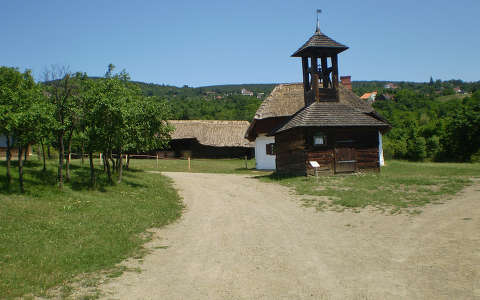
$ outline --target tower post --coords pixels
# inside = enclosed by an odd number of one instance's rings
[[[338,101],[339,78],[338,65],[338,54],[348,49],[348,47],[335,41],[320,31],[319,15],[322,11],[318,8],[317,12],[317,19],[316,30],[313,36],[291,56],[296,57],[302,57],[303,84],[304,90],[304,101],[306,106],[311,104],[314,101]],[[330,58],[331,66],[328,65],[329,61],[328,58]],[[317,67],[320,61],[321,68]],[[319,83],[321,79],[322,84]]]

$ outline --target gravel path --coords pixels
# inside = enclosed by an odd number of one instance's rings
[[[142,273],[127,272],[100,287],[106,299],[480,299],[480,184],[469,187],[458,196],[444,204],[430,206],[419,216],[396,215],[392,216],[365,209],[359,213],[317,212],[312,208],[302,208],[300,201],[284,187],[275,184],[263,183],[256,179],[240,175],[179,173],[163,173],[173,179],[186,205],[186,210],[181,220],[155,232],[155,238],[146,246],[153,251],[141,263],[132,259],[124,263],[130,267],[141,267]]]

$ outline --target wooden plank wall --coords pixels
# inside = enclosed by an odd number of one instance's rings
[[[379,171],[380,168],[379,163],[379,157],[378,148],[357,148],[356,151],[357,169],[360,171],[366,171],[370,170],[375,171]]]
[[[192,139],[186,139],[184,140],[173,140],[169,143],[171,148],[175,153],[175,157],[181,157],[183,151],[191,151],[192,158],[244,158],[246,155],[249,159],[254,157],[254,147],[218,147],[210,146],[199,144],[196,140]]]
[[[315,175],[315,170],[310,166],[309,161],[316,161],[320,164],[319,175],[333,175],[335,172],[335,147],[350,147],[354,148],[354,160],[356,160],[356,171],[362,172],[367,171],[379,171],[378,144],[378,134],[375,129],[357,128],[331,128],[323,130],[316,128],[310,129],[294,129],[280,134],[276,136],[276,158],[277,172],[281,174],[304,175]],[[311,135],[318,131],[327,133],[327,140],[328,144],[322,147],[314,147],[311,145]]]
[[[300,175],[306,175],[305,160],[305,139],[303,130],[295,129],[277,135],[275,136],[276,148],[276,165],[277,173],[281,174]]]
[[[18,149],[17,147],[13,147],[10,149],[11,157],[11,158],[16,160],[18,156]],[[0,157],[6,159],[6,155],[7,149],[6,147],[0,147]],[[33,154],[32,152],[32,148],[30,145],[28,149],[28,154],[29,156]]]
[[[315,175],[315,171],[313,167],[309,163],[309,161],[316,161],[320,166],[318,173],[320,175],[334,175],[334,152],[332,148],[326,149],[306,152],[306,159],[305,163],[306,165],[307,175]]]

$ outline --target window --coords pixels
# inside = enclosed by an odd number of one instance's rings
[[[275,144],[273,143],[271,143],[266,145],[266,154],[269,155],[275,155]]]
[[[313,145],[315,146],[319,146],[326,145],[327,143],[327,138],[325,134],[323,133],[318,133],[313,136]]]

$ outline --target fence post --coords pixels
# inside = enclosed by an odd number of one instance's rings
[[[191,159],[189,155],[188,157],[188,166],[189,172],[191,169]]]
[[[102,164],[102,154],[100,151],[99,158],[99,164]]]
[[[157,152],[156,157],[156,167],[158,170],[158,166],[160,165],[158,165],[159,161],[157,160],[159,160],[159,156]]]

